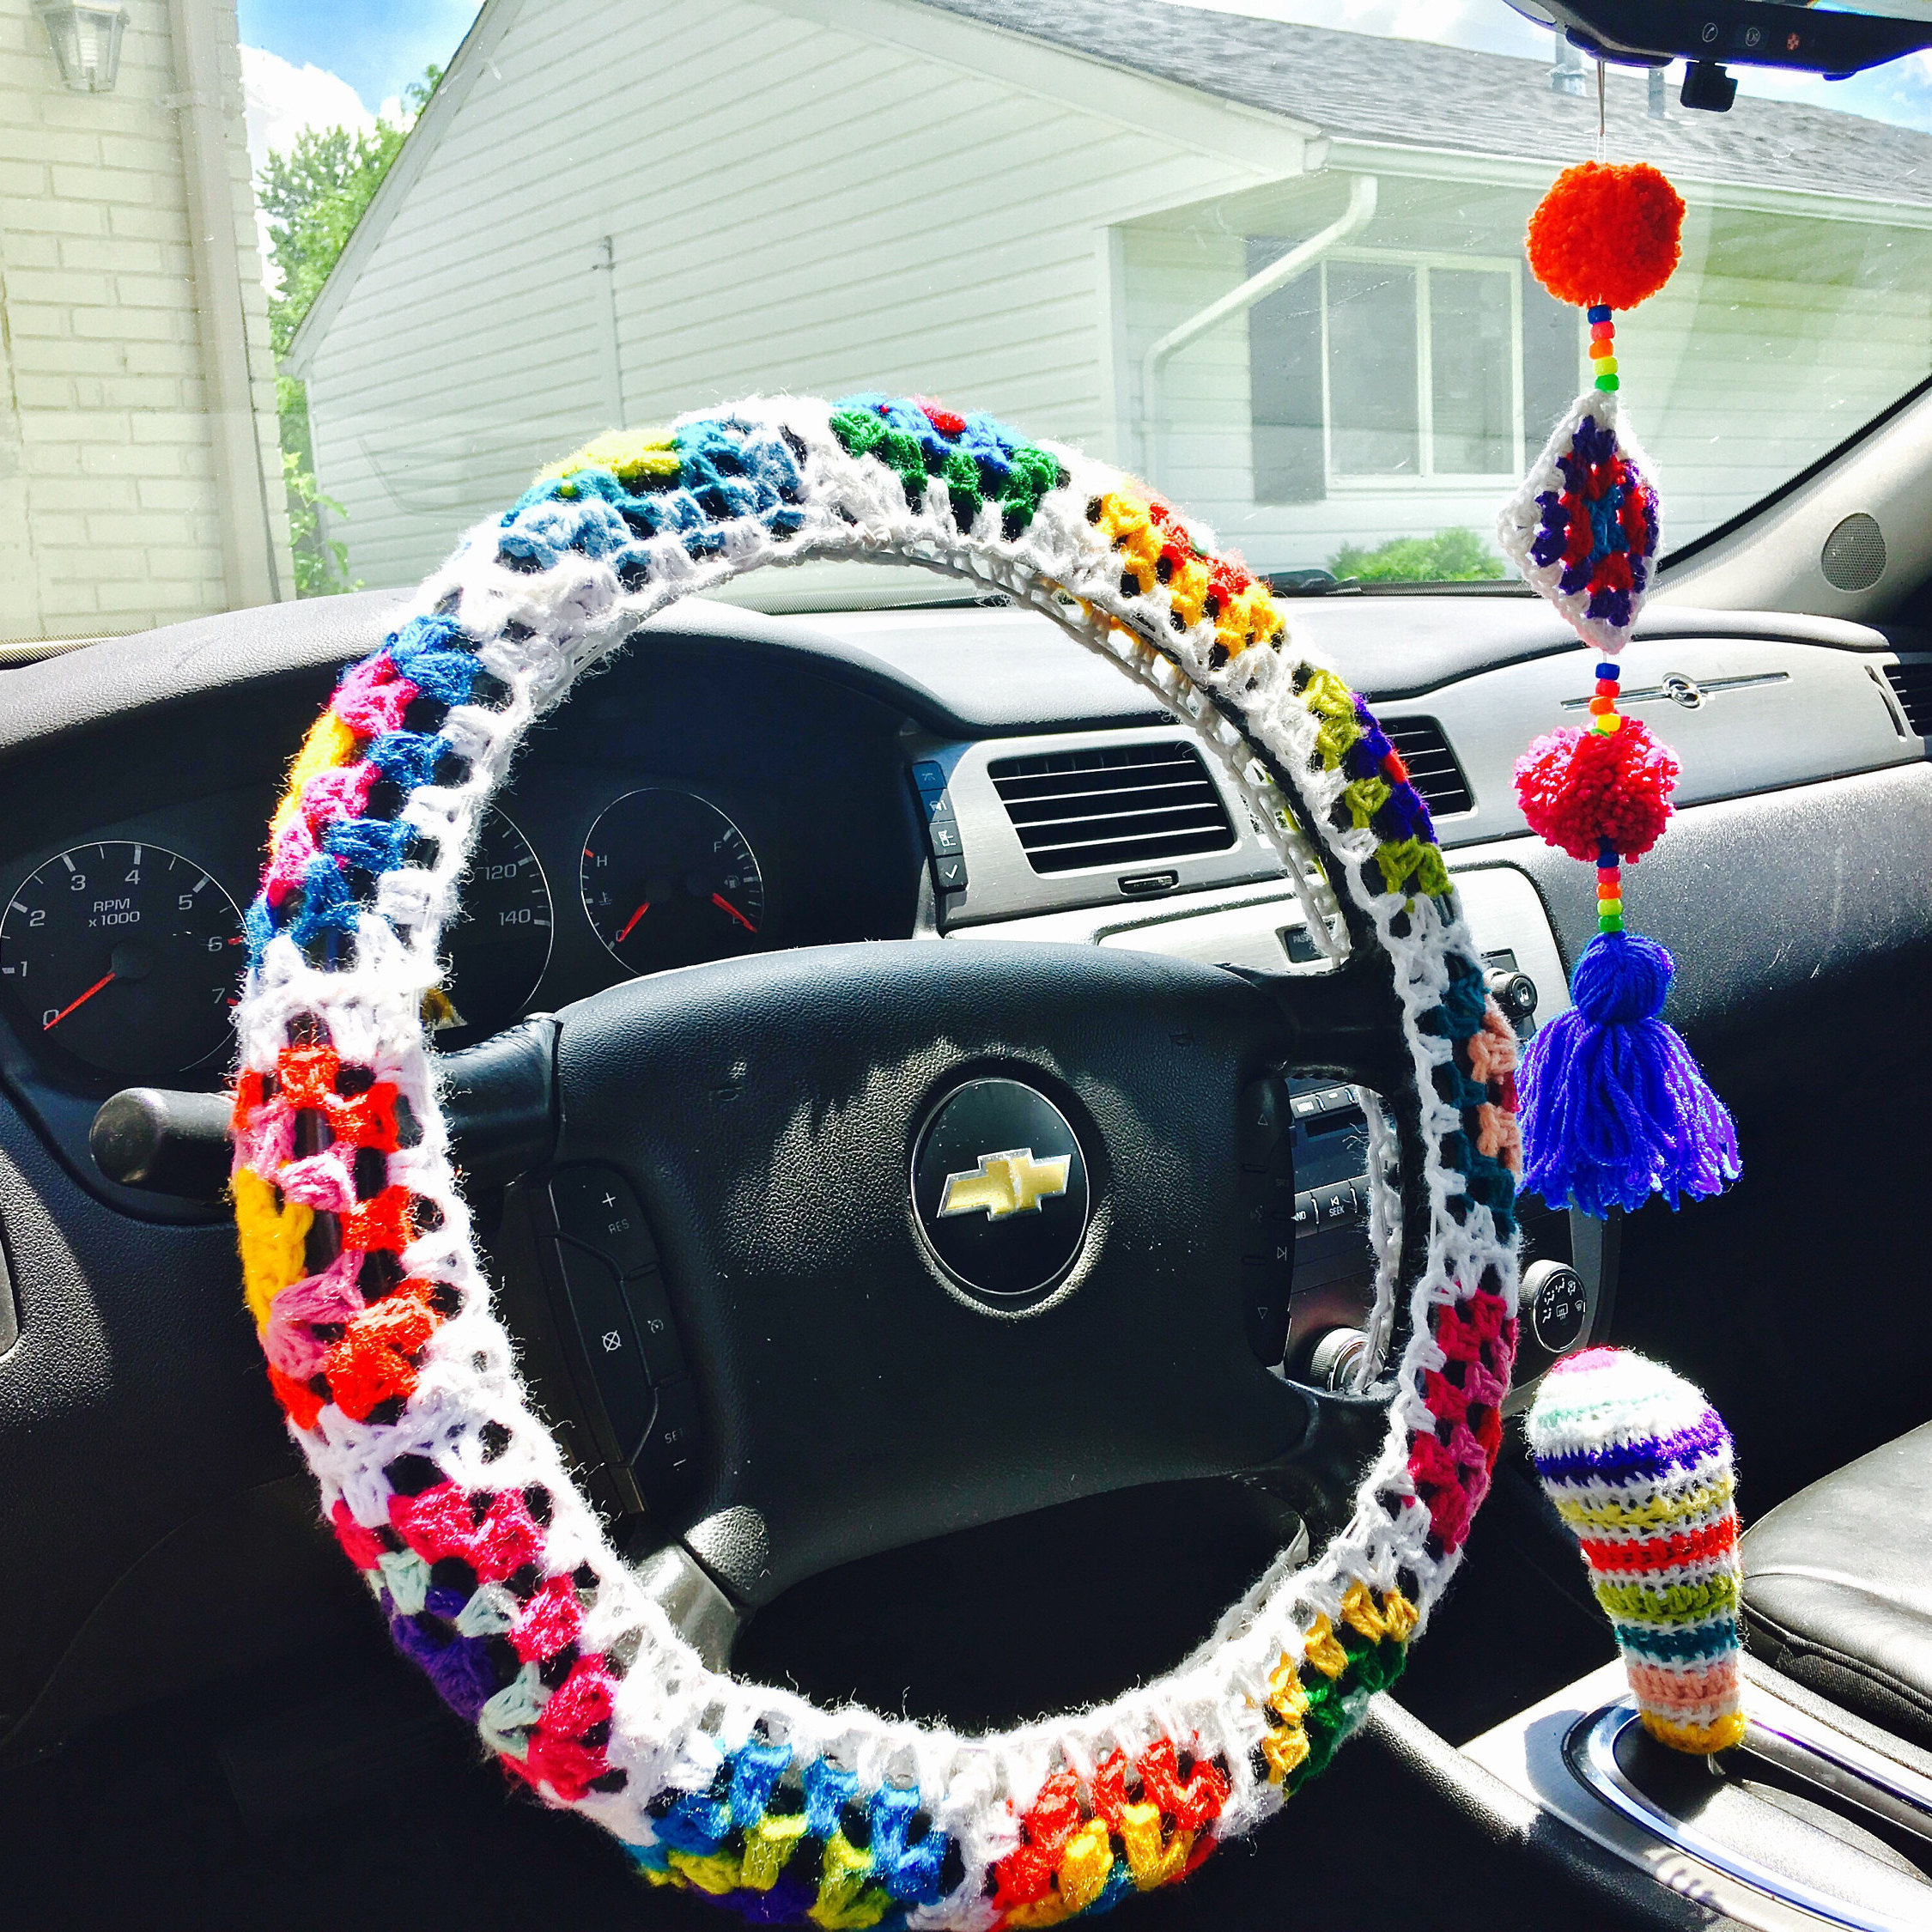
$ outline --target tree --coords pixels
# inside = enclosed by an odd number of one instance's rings
[[[373,132],[304,128],[286,152],[271,153],[258,177],[258,198],[269,218],[271,257],[282,284],[270,300],[271,337],[278,366],[422,110],[443,76],[434,64],[405,90],[404,120],[379,119]],[[311,596],[361,587],[346,578],[346,547],[325,536],[321,513],[346,513],[317,484],[304,385],[291,376],[277,373],[277,407],[294,547],[298,595]]]

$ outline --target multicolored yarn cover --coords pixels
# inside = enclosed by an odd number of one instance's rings
[[[465,538],[379,652],[349,670],[295,762],[247,928],[252,962],[240,1011],[233,1185],[246,1295],[291,1431],[320,1483],[323,1510],[405,1651],[516,1778],[612,1831],[649,1880],[702,1890],[760,1923],[806,1918],[823,1928],[1045,1926],[1179,1878],[1285,1804],[1359,1722],[1453,1574],[1496,1460],[1516,1342],[1514,1037],[1491,1002],[1424,804],[1366,706],[1291,638],[1267,587],[1147,490],[1102,463],[921,399],[862,395],[840,404],[768,398],[593,442]],[[481,812],[531,721],[667,604],[760,564],[831,556],[912,560],[1012,593],[1157,692],[1234,776],[1287,860],[1319,943],[1337,956],[1350,944],[1337,893],[1392,957],[1425,1135],[1426,1267],[1408,1290],[1413,1334],[1397,1365],[1388,1435],[1344,1528],[1313,1564],[1271,1573],[1175,1674],[1099,1707],[977,1738],[739,1681],[706,1667],[622,1562],[527,1398],[471,1240],[419,1016]],[[1399,1198],[1378,1182],[1381,1320],[1397,1295]]]
[[[1515,769],[1518,801],[1532,831],[1596,871],[1598,933],[1575,969],[1572,1006],[1533,1037],[1522,1075],[1527,1188],[1548,1201],[1598,1217],[1641,1206],[1655,1192],[1671,1203],[1718,1193],[1741,1172],[1734,1126],[1681,1039],[1660,1017],[1674,966],[1663,947],[1625,933],[1623,869],[1647,854],[1667,826],[1680,762],[1638,720],[1619,714],[1620,655],[1654,580],[1661,513],[1649,466],[1620,422],[1621,385],[1612,305],[1631,307],[1663,287],[1679,260],[1684,202],[1656,168],[1591,162],[1565,170],[1533,213],[1525,240],[1531,268],[1555,298],[1585,307],[1593,386],[1571,404],[1523,485],[1499,513],[1498,541],[1525,577],[1600,654],[1587,728],[1566,727],[1536,738]]]
[[[1578,1540],[1598,1601],[1611,1619],[1644,1728],[1678,1751],[1706,1755],[1737,1744],[1744,1735],[1738,1617],[1742,1589],[1731,1438],[1721,1419],[1697,1388],[1667,1369],[1627,1350],[1588,1350],[1558,1362],[1545,1378],[1528,1420],[1529,1441],[1545,1489]]]

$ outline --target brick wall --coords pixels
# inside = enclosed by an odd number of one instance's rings
[[[125,632],[236,605],[227,550],[234,528],[206,413],[211,346],[198,312],[169,0],[126,0],[129,20],[115,90],[94,96],[66,89],[30,0],[0,0],[0,641]],[[273,371],[246,143],[235,11],[220,0],[185,0],[212,12],[219,52],[234,246],[240,256],[249,383],[261,473],[239,481],[265,497],[269,582],[293,595],[275,416]]]

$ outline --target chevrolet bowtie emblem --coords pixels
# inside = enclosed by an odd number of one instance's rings
[[[1042,1200],[1066,1194],[1072,1157],[1062,1156],[1043,1161],[1036,1159],[1030,1147],[980,1155],[975,1170],[947,1175],[938,1212],[942,1218],[983,1211],[990,1222],[1000,1220],[1018,1213],[1039,1212]]]

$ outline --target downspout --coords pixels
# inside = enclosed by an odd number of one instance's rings
[[[1146,351],[1142,364],[1142,465],[1149,483],[1156,479],[1158,434],[1162,419],[1160,382],[1163,365],[1180,349],[1287,284],[1330,251],[1364,228],[1376,215],[1378,182],[1373,175],[1350,176],[1348,206],[1334,222],[1161,337]]]
[[[223,84],[214,10],[204,0],[171,0],[169,20],[177,83],[187,211],[197,297],[197,323],[217,489],[228,606],[236,610],[278,600],[288,593],[279,576],[250,361],[237,234],[240,220],[223,115]]]

